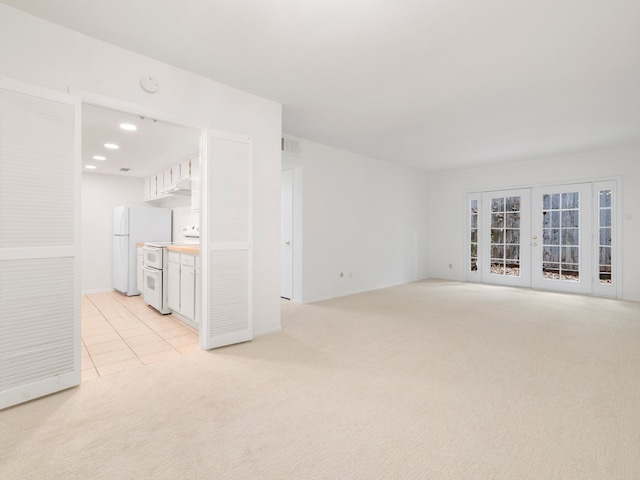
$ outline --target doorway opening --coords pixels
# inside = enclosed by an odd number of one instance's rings
[[[114,255],[113,214],[115,208],[124,206],[143,211],[149,208],[170,210],[172,222],[167,225],[169,238],[144,238],[145,241],[168,241],[199,245],[199,239],[185,236],[183,228],[200,225],[199,204],[192,200],[195,177],[191,177],[189,162],[193,164],[194,175],[200,154],[200,130],[143,115],[82,102],[82,172],[81,179],[82,213],[81,231],[82,241],[82,379],[86,380],[179,356],[200,349],[198,330],[173,314],[163,315],[148,306],[144,300],[142,266],[136,259],[136,243],[133,237],[125,245],[127,251],[120,258],[134,285],[129,286],[129,296],[113,290]],[[182,174],[178,173],[180,164],[187,165]],[[163,174],[168,171],[166,182]],[[174,267],[181,268],[179,261]]]
[[[293,169],[281,170],[281,243],[280,250],[281,258],[280,295],[282,299],[291,300],[293,296],[293,247],[292,243],[293,235]]]
[[[280,263],[280,297],[284,300],[288,300],[298,303],[302,303],[303,291],[302,272],[303,268],[303,186],[303,169],[300,157],[282,153],[281,183],[281,210]]]

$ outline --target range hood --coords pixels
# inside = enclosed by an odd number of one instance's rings
[[[174,187],[162,193],[161,195],[171,194],[176,195],[190,195],[192,190],[191,185],[191,180],[185,179],[187,180],[182,180],[177,183]]]

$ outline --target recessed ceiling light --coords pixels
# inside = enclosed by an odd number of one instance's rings
[[[114,150],[119,148],[120,147],[116,144],[110,143],[105,143],[104,146],[105,147],[109,149],[114,149]]]
[[[120,128],[121,128],[128,131],[135,131],[137,130],[137,126],[132,124],[127,123],[124,123],[120,124]]]
[[[106,157],[99,155],[95,155],[92,157],[94,160],[98,160],[102,161],[106,160]]]
[[[96,169],[97,167],[93,165],[85,165],[85,168],[90,169]]]

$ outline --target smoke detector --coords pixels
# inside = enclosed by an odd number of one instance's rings
[[[159,85],[158,81],[154,78],[150,76],[143,76],[140,80],[141,87],[148,93],[155,93],[158,91]]]

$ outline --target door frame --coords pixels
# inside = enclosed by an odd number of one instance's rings
[[[304,170],[300,156],[291,154],[286,152],[282,152],[281,159],[281,171],[288,170],[292,170],[292,238],[291,240],[293,248],[292,269],[292,296],[291,301],[297,303],[303,303],[303,253],[304,247],[303,242],[304,238],[303,231],[303,204]]]
[[[199,130],[201,138],[199,149],[201,168],[201,178],[207,178],[208,162],[207,142],[203,140],[208,138],[211,133],[221,138],[238,139],[248,139],[248,136],[219,131],[210,127],[206,122],[184,117],[178,114],[152,108],[96,93],[73,87],[69,87],[69,93],[80,98],[81,103],[85,103],[114,110],[140,115],[182,126]],[[211,247],[207,234],[201,236],[200,251],[202,281],[201,286],[202,295],[200,297],[199,307],[203,317],[208,313],[209,300],[206,294],[208,284],[206,280],[209,266],[205,263]],[[200,207],[201,229],[202,231],[202,224],[206,224],[206,219],[209,212],[205,201],[209,195],[207,181],[200,181]],[[206,329],[202,327],[205,318],[201,318],[201,326],[199,330],[200,348],[212,348],[210,340],[206,333]],[[251,296],[249,308],[251,313],[253,303]],[[252,273],[250,269],[249,278],[252,286]],[[253,222],[251,218],[250,228],[253,228]],[[222,342],[214,346],[222,346]],[[252,269],[251,263],[248,268]]]
[[[151,108],[139,104],[135,104],[124,100],[73,87],[68,88],[69,93],[80,99],[81,104],[87,104],[131,114],[152,118],[169,123],[198,130],[202,137],[209,127],[203,122],[183,117],[180,115],[165,111]],[[201,219],[206,213],[206,207],[200,202],[200,211]],[[202,163],[203,154],[201,142],[199,142],[199,155]],[[206,187],[202,181],[200,193],[202,199],[203,191]],[[199,303],[204,304],[204,300],[205,295],[201,295]],[[199,333],[201,345],[203,341],[203,334]],[[202,243],[200,246],[201,250],[207,247]],[[78,174],[80,175],[82,171],[80,166]],[[141,184],[141,192],[143,192],[143,187]],[[207,310],[201,309],[203,313]],[[200,239],[203,242],[207,239]]]
[[[293,243],[293,206],[294,202],[293,189],[293,169],[285,169],[281,171],[281,222],[280,245],[280,267],[281,272],[280,279],[280,297],[292,301],[294,284],[293,277],[294,265],[293,254],[294,250]]]

